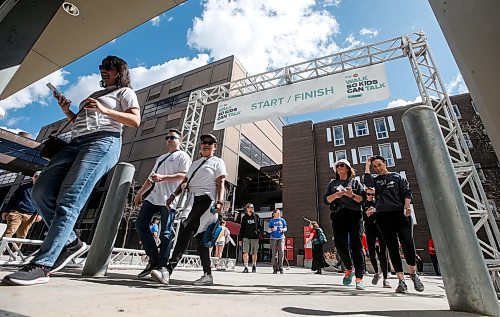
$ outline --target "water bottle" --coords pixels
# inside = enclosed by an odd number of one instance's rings
[[[99,115],[98,111],[93,109],[90,109],[86,108],[85,110],[86,120],[87,129],[91,131],[94,131],[99,129],[100,128]]]

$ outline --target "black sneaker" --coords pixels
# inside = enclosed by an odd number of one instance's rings
[[[278,270],[278,268],[274,267],[273,270],[273,274],[277,274]]]
[[[242,273],[249,273],[248,267],[245,267]]]
[[[415,290],[419,292],[425,291],[424,290],[424,286],[419,277],[418,274],[412,274],[414,275],[410,275],[412,282],[413,280]]]
[[[158,264],[154,263],[149,262],[144,270],[142,271],[138,274],[138,278],[141,279],[148,277],[151,273],[152,271],[156,269],[157,265]]]
[[[403,281],[405,280],[400,280],[397,287],[395,291],[397,293],[408,293],[407,286],[405,282]]]
[[[256,267],[254,264],[252,267],[252,273],[256,273]]]
[[[54,273],[64,268],[70,261],[86,252],[87,250],[87,244],[79,239],[77,239],[69,245],[63,248],[63,249],[56,260],[54,264],[50,270],[50,273]]]
[[[282,267],[280,267],[279,270],[280,274],[283,274],[284,272]]]
[[[6,284],[13,285],[27,286],[31,285],[48,283],[50,279],[49,276],[49,268],[45,266],[32,263],[29,263],[16,272],[8,275],[3,278],[3,282]]]

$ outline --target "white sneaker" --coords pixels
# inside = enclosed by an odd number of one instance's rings
[[[151,273],[151,275],[152,279],[160,283],[165,285],[169,285],[169,271],[164,267],[161,268],[152,270]]]
[[[193,282],[193,285],[198,286],[204,286],[213,285],[213,279],[212,275],[204,274],[202,277],[197,280]]]

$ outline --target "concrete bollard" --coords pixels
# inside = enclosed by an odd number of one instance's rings
[[[406,111],[402,119],[423,200],[428,221],[438,255],[446,293],[451,310],[494,316],[500,316],[500,308],[494,287],[488,272],[460,186],[458,181],[434,110],[426,106],[416,106]]]
[[[88,276],[105,276],[112,251],[127,198],[132,180],[135,172],[135,167],[131,164],[122,162],[117,164],[112,179],[97,226],[82,274]]]

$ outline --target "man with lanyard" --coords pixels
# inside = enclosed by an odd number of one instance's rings
[[[138,278],[144,278],[150,274],[153,278],[161,283],[161,275],[159,270],[166,267],[170,255],[171,243],[173,236],[173,227],[175,215],[176,199],[168,208],[164,203],[175,190],[185,177],[188,170],[191,164],[188,154],[183,151],[179,150],[181,137],[181,132],[176,129],[170,129],[165,138],[167,142],[168,152],[157,159],[153,169],[149,176],[137,194],[134,200],[136,206],[142,205],[137,218],[136,225],[137,230],[145,251],[149,258],[149,262],[146,268],[138,274]],[[161,216],[161,229],[159,233],[160,243],[159,251],[150,229],[151,218],[158,212]],[[153,187],[153,188],[143,202],[143,195]]]
[[[246,214],[242,217],[241,222],[241,227],[239,235],[240,240],[239,244],[243,246],[243,258],[245,269],[244,267],[243,273],[247,273],[249,272],[248,268],[249,254],[252,254],[252,272],[255,273],[256,271],[257,258],[259,242],[260,222],[258,215],[254,213],[254,208],[253,204],[249,203],[246,206]]]

